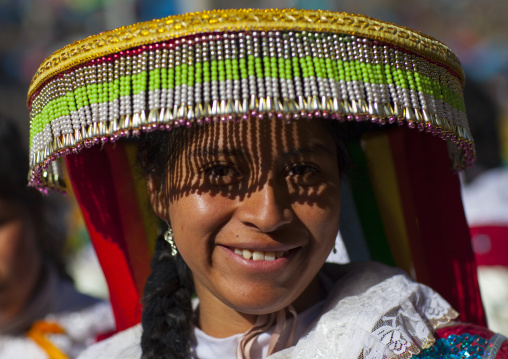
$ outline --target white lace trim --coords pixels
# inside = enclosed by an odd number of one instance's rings
[[[296,345],[269,356],[270,359],[327,359],[331,358],[352,359],[375,359],[408,358],[433,344],[435,340],[433,334],[437,327],[450,321],[458,315],[445,300],[431,289],[421,284],[415,283],[399,271],[385,267],[360,264],[351,269],[336,284],[323,308],[323,313],[309,328],[307,333],[303,335]],[[80,359],[117,358],[141,358],[140,341],[141,329],[139,325],[93,346],[79,357]]]
[[[433,344],[435,340],[432,333],[437,326],[451,321],[458,315],[443,298],[426,286],[413,282],[404,275],[397,275],[381,282],[361,294],[347,297],[337,302],[330,303],[327,310],[307,335],[300,339],[297,345],[274,354],[269,358],[274,359],[290,358],[294,359],[333,358],[357,358],[361,359],[408,358]]]

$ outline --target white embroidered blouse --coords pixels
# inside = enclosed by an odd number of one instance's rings
[[[318,303],[299,314],[296,335],[297,341],[296,345],[272,354],[269,358],[273,359],[346,358],[359,359],[376,358],[408,358],[433,344],[435,340],[433,334],[436,328],[456,318],[457,314],[443,298],[427,286],[414,282],[400,270],[373,263],[353,263],[334,267],[334,271],[322,270],[319,275],[329,293],[325,302]],[[141,326],[137,325],[93,346],[79,356],[79,359],[121,358],[126,359],[136,359],[141,358],[140,340],[142,331]],[[208,358],[235,358],[236,345],[242,334],[220,339],[209,337],[198,328],[194,328],[194,337],[191,343],[193,357],[203,359]],[[270,330],[258,337],[250,355],[254,358],[264,358],[271,334]]]

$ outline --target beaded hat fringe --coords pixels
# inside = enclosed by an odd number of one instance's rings
[[[289,121],[301,118],[329,118],[341,121],[371,121],[380,125],[398,123],[437,135],[454,143],[451,155],[456,169],[470,165],[474,158],[474,146],[469,132],[462,93],[462,74],[449,64],[425,56],[418,51],[398,45],[380,36],[372,38],[334,31],[258,30],[239,27],[230,31],[207,31],[163,40],[153,39],[141,45],[90,58],[67,68],[32,86],[29,98],[31,122],[29,181],[33,186],[62,188],[63,184],[54,161],[58,158],[98,144],[138,134],[142,131],[167,130],[180,126],[202,125],[209,122],[246,120],[251,116],[262,118],[278,118]],[[202,18],[209,13],[190,15]]]

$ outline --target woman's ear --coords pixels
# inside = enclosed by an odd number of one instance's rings
[[[169,222],[169,209],[168,196],[166,196],[166,192],[163,187],[159,176],[151,175],[147,175],[146,177],[148,193],[151,205],[155,213],[162,219]]]

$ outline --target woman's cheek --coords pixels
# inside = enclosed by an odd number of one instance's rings
[[[232,209],[232,201],[221,196],[191,194],[172,202],[169,209],[171,224],[176,231],[175,236],[179,233],[185,236],[191,233],[195,236],[202,237],[208,236],[231,217]]]

